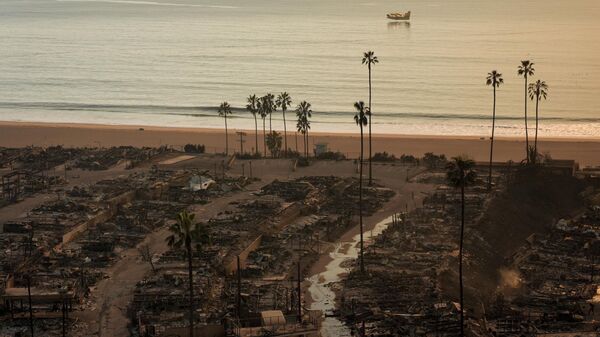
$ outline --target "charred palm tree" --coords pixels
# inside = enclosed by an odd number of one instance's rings
[[[258,153],[258,133],[257,118],[258,108],[257,106],[259,101],[256,95],[252,94],[254,95],[250,95],[247,99],[247,102],[246,109],[253,115],[255,123],[255,151],[257,155]]]
[[[364,274],[365,270],[363,252],[364,252],[363,231],[363,204],[362,200],[363,182],[363,156],[364,152],[363,139],[363,127],[368,125],[368,121],[367,116],[368,110],[363,101],[358,101],[360,102],[355,102],[354,106],[356,110],[354,117],[355,122],[359,126],[360,130],[360,146],[359,169],[359,216],[360,238],[360,271]]]
[[[500,74],[495,70],[494,70],[488,74],[486,81],[486,85],[492,86],[493,90],[493,104],[492,127],[492,134],[490,140],[491,140],[490,149],[489,173],[488,182],[488,189],[491,190],[492,186],[492,164],[493,160],[494,138],[495,129],[496,109],[496,90],[500,85],[504,83],[501,72]]]
[[[285,113],[286,113],[288,107],[290,107],[292,103],[292,99],[291,98],[287,92],[283,92],[277,97],[276,104],[279,108],[280,107],[282,112],[284,125],[284,148],[285,146],[284,153],[286,157],[287,155],[288,148],[287,141],[287,132],[286,117]]]
[[[460,314],[461,324],[461,336],[464,337],[464,297],[463,274],[463,247],[464,239],[465,217],[465,188],[472,184],[476,178],[476,174],[473,169],[475,162],[469,158],[460,156],[452,158],[453,159],[447,166],[447,180],[450,185],[456,188],[460,188],[461,196],[461,224],[460,231],[459,254],[459,276],[460,304],[461,310]]]
[[[526,160],[529,164],[529,148],[528,125],[528,115],[527,104],[528,92],[527,94],[528,86],[528,80],[529,76],[533,76],[535,72],[534,63],[529,60],[522,60],[520,65],[518,67],[518,75],[523,76],[525,84],[524,88],[525,114],[525,121],[526,143],[526,156],[527,154]]]
[[[231,108],[228,102],[224,102],[220,104],[218,111],[219,116],[224,118],[225,126],[225,154],[228,155],[228,135],[227,116],[232,113]]]
[[[189,298],[189,336],[194,337],[194,311],[193,286],[193,250],[200,250],[202,244],[208,242],[208,234],[204,226],[195,222],[195,215],[184,210],[178,214],[176,223],[170,226],[171,235],[167,237],[166,241],[169,247],[173,249],[179,250],[183,248],[185,252],[188,264]]]
[[[545,81],[538,80],[534,83],[530,83],[528,89],[531,100],[536,100],[536,123],[535,130],[534,147],[535,157],[538,153],[537,148],[538,135],[539,117],[539,103],[542,99],[546,100],[548,93],[548,86]]]
[[[372,142],[371,137],[372,115],[372,85],[371,81],[372,65],[379,63],[377,56],[375,56],[373,51],[368,51],[363,54],[362,64],[366,64],[368,68],[369,92],[369,104],[367,110],[368,121],[369,131],[369,185],[372,185]]]

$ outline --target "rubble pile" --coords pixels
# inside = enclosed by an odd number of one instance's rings
[[[575,331],[583,331],[590,326],[590,321],[594,316],[594,303],[598,303],[597,294],[599,286],[598,276],[600,256],[600,207],[596,206],[587,209],[585,213],[571,220],[559,220],[546,235],[532,235],[522,247],[510,259],[507,270],[512,271],[513,283],[508,284],[518,290],[516,295],[508,297],[499,295],[489,315],[495,330],[499,333],[522,333],[528,331],[534,331],[540,333],[551,333]],[[509,320],[513,324],[506,324]]]
[[[165,146],[158,148],[152,148],[148,147],[138,148],[130,146],[125,146],[105,148],[65,148],[61,146],[52,146],[44,148],[31,146],[17,149],[9,148],[0,148],[0,168],[8,167],[34,171],[40,171],[49,170],[61,165],[69,163],[71,167],[79,168],[89,170],[105,170],[116,165],[122,160],[127,161],[129,167],[133,167],[140,163],[148,160],[160,154],[172,152],[173,150]]]
[[[210,200],[225,195],[225,194],[240,191],[254,181],[244,176],[236,177],[214,177],[206,171],[192,170],[189,178],[179,184],[175,184],[171,185],[170,189],[166,192],[168,200],[178,200],[185,203],[192,204],[205,204]]]
[[[399,221],[387,228],[368,249],[364,257],[369,276],[365,277],[355,270],[348,277],[341,295],[340,312],[350,324],[357,324],[352,320],[356,314],[364,311],[372,313],[369,321],[379,322],[368,326],[367,333],[376,336],[399,335],[409,335],[417,330],[428,332],[437,330],[437,326],[443,326],[447,329],[457,330],[457,316],[452,315],[453,307],[448,299],[444,299],[438,284],[438,277],[453,252],[457,249],[459,226],[453,213],[444,208],[443,198],[435,197],[424,203],[423,207],[405,216],[403,221]]]
[[[275,181],[263,188],[262,194],[272,194],[280,197],[288,202],[301,201],[308,211],[319,213],[336,214],[351,213],[358,214],[359,182],[357,178],[341,178],[333,176],[308,176],[285,182]],[[363,186],[363,214],[367,216],[372,214],[395,194],[392,190],[379,186],[375,186],[371,187]]]
[[[10,204],[18,202],[43,191],[49,191],[53,187],[66,184],[66,181],[63,176],[51,175],[43,171],[36,171],[19,169],[17,170],[11,170],[3,174],[4,171],[0,171],[0,208]]]
[[[147,161],[158,155],[165,153],[172,152],[172,150],[165,146],[158,148],[152,148],[148,147],[138,148],[130,146],[122,146],[118,147],[89,149],[83,154],[74,159],[73,167],[88,170],[106,170],[118,164],[123,161],[126,162],[127,167],[130,168],[137,166],[141,162]]]
[[[289,181],[276,181],[265,186],[261,192],[242,200],[231,203],[206,223],[211,239],[194,260],[194,291],[211,300],[198,301],[199,325],[221,324],[226,318],[236,317],[239,290],[241,305],[239,309],[242,319],[234,324],[246,326],[260,322],[260,313],[269,310],[280,310],[287,315],[294,316],[298,308],[297,283],[298,263],[300,263],[300,272],[303,276],[322,250],[323,242],[334,239],[354,223],[350,210],[332,206],[335,202],[345,198],[357,198],[352,188],[357,180],[331,177],[305,177]],[[167,331],[185,325],[185,286],[186,266],[184,256],[179,252],[171,251],[158,259],[157,272],[136,288],[136,300],[130,309],[140,333],[146,333],[150,336],[158,335],[158,331]],[[373,208],[383,204],[393,194],[380,189],[371,194]],[[237,263],[240,257],[240,276],[241,286],[238,290]],[[329,205],[324,208],[317,205]]]
[[[485,184],[480,180],[467,190],[466,199],[465,275],[467,331],[475,336],[533,336],[537,334],[566,333],[588,335],[598,331],[597,316],[594,309],[600,304],[598,276],[600,255],[600,206],[590,206],[585,211],[567,220],[553,221],[554,225],[537,223],[543,221],[549,222],[551,217],[541,217],[537,214],[549,208],[563,212],[577,209],[578,201],[573,199],[558,205],[552,204],[562,196],[582,194],[581,182],[541,172],[531,184],[535,193],[546,193],[538,197],[537,203],[528,204],[520,200],[529,198],[525,193],[531,189],[516,175],[495,177],[495,188],[491,193],[485,192]],[[364,327],[367,336],[456,336],[460,328],[458,296],[457,260],[460,219],[460,195],[453,189],[441,185],[435,193],[424,199],[423,207],[394,220],[392,224],[367,248],[365,255],[366,276],[360,273],[355,262],[347,265],[352,269],[346,280],[335,285],[339,309],[335,314],[343,318],[348,325],[360,333]],[[481,224],[490,222],[489,205],[509,205],[510,201],[517,207],[543,207],[534,212],[525,208],[521,211],[538,221],[529,220],[531,228],[523,229],[534,233],[521,242],[511,242],[502,236],[502,243],[487,241],[495,238],[488,235],[493,228]],[[497,269],[485,272],[493,275],[497,270],[498,278],[495,293],[476,287],[490,280],[477,280],[480,265],[485,265]],[[441,173],[429,172],[423,177],[415,177],[415,181],[441,181]],[[591,196],[586,204],[591,205],[597,193],[587,188],[584,192]],[[504,261],[500,268],[487,259],[495,253],[494,261]],[[506,197],[505,188],[511,193],[519,192],[519,198]],[[543,179],[552,180],[555,184],[548,190]],[[513,182],[509,187],[499,186],[498,182],[506,183]],[[500,210],[494,210],[493,214],[498,218]],[[501,250],[515,245],[517,249]],[[514,218],[507,215],[501,221]],[[509,255],[497,255],[509,251]]]
[[[29,147],[16,149],[0,148],[0,207],[17,202],[43,191],[51,192],[57,190],[51,188],[67,183],[67,171],[72,169],[99,170],[106,170],[120,163],[124,164],[124,168],[132,168],[157,156],[172,151],[168,147],[154,148],[116,147],[107,149],[89,148],[64,148],[60,146],[52,146],[47,148],[35,147]]]
[[[287,202],[300,201],[305,199],[309,193],[316,188],[309,182],[305,180],[289,181],[281,181],[275,180],[269,184],[262,188],[262,194],[267,195],[275,195],[283,199]]]
[[[90,150],[82,148],[65,148],[61,146],[52,146],[45,148],[31,146],[17,149],[11,148],[0,148],[0,168],[5,167],[11,167],[34,171],[39,171],[48,170],[63,164],[68,161],[84,154]]]
[[[423,206],[409,213],[403,213],[395,217],[393,221],[375,240],[366,250],[364,258],[367,274],[361,274],[355,261],[350,265],[351,271],[344,283],[336,285],[338,295],[339,315],[353,328],[360,331],[364,322],[366,336],[426,336],[456,336],[460,330],[459,310],[455,302],[455,297],[446,295],[445,284],[457,264],[456,254],[458,250],[460,223],[456,214],[460,214],[460,196],[455,189],[440,185],[437,191],[424,199]],[[478,193],[476,188],[471,188],[465,196],[467,226],[475,222],[487,198],[487,193]],[[438,175],[427,172],[425,178],[415,178],[427,181]]]
[[[64,289],[69,293],[70,307],[84,303],[90,287],[106,276],[106,269],[119,259],[123,250],[134,247],[150,232],[165,225],[166,221],[190,204],[164,200],[171,184],[178,184],[189,179],[190,171],[166,171],[152,170],[145,173],[138,173],[110,180],[101,181],[93,185],[75,187],[58,196],[56,200],[45,203],[29,212],[26,216],[3,224],[3,231],[0,235],[0,241],[4,248],[0,252],[0,277],[2,284],[0,295],[4,300],[0,305],[0,313],[9,312],[16,317],[25,316],[28,309],[6,304],[18,302],[20,294],[26,288],[27,276],[31,276],[31,286],[35,291],[35,312],[48,318],[39,328],[47,335],[52,336],[61,329],[54,331],[56,320],[61,318],[61,310],[55,311],[61,300],[56,293]],[[26,326],[27,322],[12,318],[6,330]],[[72,328],[76,328],[77,324],[71,322]],[[4,333],[4,325],[0,332]]]
[[[220,323],[229,311],[227,299],[226,281],[232,270],[232,263],[236,263],[234,258],[255,241],[260,239],[262,234],[282,209],[281,201],[262,197],[228,205],[226,209],[205,224],[210,233],[210,243],[202,246],[202,250],[195,253],[193,270],[194,292],[199,300],[196,304],[196,309],[199,314],[200,324]],[[180,251],[171,250],[157,259],[155,273],[136,286],[134,301],[129,308],[132,319],[140,333],[150,336],[158,335],[160,331],[187,326],[186,314],[188,307],[187,264],[185,255]]]

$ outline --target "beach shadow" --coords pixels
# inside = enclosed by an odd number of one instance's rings
[[[410,28],[410,22],[406,21],[397,21],[393,22],[388,22],[387,25],[388,30],[409,30]]]

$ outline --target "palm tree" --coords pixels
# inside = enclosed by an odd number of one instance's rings
[[[522,60],[520,65],[518,67],[518,75],[523,76],[525,81],[524,91],[525,99],[524,97],[525,103],[525,120],[526,142],[526,155],[527,155],[526,159],[529,164],[529,149],[528,126],[527,104],[528,76],[533,76],[535,71],[534,67],[534,63],[529,60]]]
[[[291,98],[287,92],[283,92],[278,95],[276,102],[276,105],[281,108],[283,116],[284,128],[284,145],[285,147],[284,152],[287,157],[288,146],[287,143],[287,135],[286,118],[285,114],[288,107],[290,107],[292,103],[292,99]]]
[[[496,90],[500,85],[504,83],[501,72],[500,74],[495,70],[494,70],[488,74],[486,81],[486,85],[493,87],[493,107],[492,126],[492,130],[490,150],[489,174],[488,181],[488,189],[491,190],[492,182],[492,164],[493,158],[494,136],[495,129],[496,107]]]
[[[302,134],[303,142],[303,154],[306,155],[306,141],[304,125],[304,116],[302,115],[297,111],[297,122],[296,126],[297,128],[297,132],[299,132]]]
[[[369,88],[369,105],[367,111],[369,131],[369,185],[372,185],[372,147],[371,136],[372,114],[372,94],[371,75],[372,65],[379,63],[378,58],[375,56],[373,51],[368,51],[363,54],[362,64],[366,64],[368,66]]]
[[[544,100],[547,98],[548,90],[548,86],[545,81],[538,80],[534,83],[530,83],[528,89],[531,100],[536,99],[536,125],[535,129],[534,152],[537,157],[538,124],[539,124],[539,103],[543,98]]]
[[[265,99],[263,106],[264,105],[265,112],[269,117],[269,126],[270,134],[272,131],[272,113],[276,111],[276,105],[274,101],[275,96],[270,93],[267,93],[264,97]]]
[[[228,155],[228,134],[227,119],[227,115],[229,115],[232,113],[231,108],[228,102],[224,102],[222,103],[221,103],[219,108],[218,111],[219,116],[224,118],[225,124],[225,145],[226,143],[225,150],[225,154]]]
[[[262,119],[263,125],[263,156],[267,155],[266,154],[266,131],[265,124],[266,118],[268,114],[266,106],[267,108],[268,103],[266,99],[266,95],[260,98],[260,99],[257,106],[258,107],[258,111]]]
[[[310,127],[310,119],[312,116],[311,104],[306,101],[302,101],[296,108],[296,114],[298,118],[297,127],[298,131],[302,133],[303,135],[305,157],[308,158],[308,134]]]
[[[185,249],[188,265],[189,295],[189,319],[190,323],[189,332],[189,336],[194,337],[194,311],[193,288],[193,270],[192,266],[193,250],[200,250],[202,243],[208,242],[208,235],[204,226],[195,222],[195,215],[184,210],[177,215],[177,221],[175,224],[171,225],[169,229],[172,234],[165,239],[169,247],[179,250],[183,247]]]
[[[360,236],[360,267],[361,273],[365,272],[364,264],[363,251],[364,248],[363,243],[363,217],[362,192],[363,170],[363,127],[367,125],[368,123],[367,115],[368,111],[368,107],[365,107],[364,101],[358,101],[360,102],[355,102],[354,106],[356,110],[354,117],[355,122],[360,128],[360,146],[359,169],[359,214]]]
[[[305,125],[305,130],[306,130],[305,134],[306,140],[306,157],[308,158],[310,153],[309,150],[309,132],[311,128],[311,123],[310,119],[312,116],[312,110],[310,109],[311,105],[310,103],[305,103],[307,104],[305,117],[304,121]]]
[[[258,110],[257,106],[259,101],[255,94],[251,95],[247,98],[247,102],[246,109],[253,115],[255,122],[255,140],[256,144],[255,145],[256,152],[258,155],[258,137],[257,120],[257,116]]]
[[[452,160],[447,166],[447,177],[449,184],[456,188],[460,188],[461,194],[461,223],[460,232],[459,255],[459,276],[460,298],[460,304],[461,310],[460,314],[461,322],[461,336],[464,336],[464,302],[463,279],[463,248],[464,238],[465,216],[465,188],[474,182],[477,174],[473,170],[475,163],[474,161],[464,156],[453,157]]]

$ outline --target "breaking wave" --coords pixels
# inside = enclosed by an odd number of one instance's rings
[[[190,106],[139,104],[104,104],[82,103],[60,102],[0,102],[0,109],[42,110],[51,111],[86,111],[116,113],[135,113],[197,117],[215,117],[219,106]],[[490,116],[482,114],[454,114],[432,113],[388,112],[380,112],[378,115],[385,118],[388,123],[390,119],[415,119],[438,120],[490,120]],[[600,123],[600,118],[585,118],[559,117],[549,116],[547,117],[540,117],[540,120],[547,121],[583,123]],[[351,111],[327,111],[315,110],[315,117],[328,119],[331,118],[346,117],[354,113]],[[232,107],[233,117],[246,117],[247,111],[244,107]],[[516,121],[521,120],[522,116],[497,116],[496,120]]]

